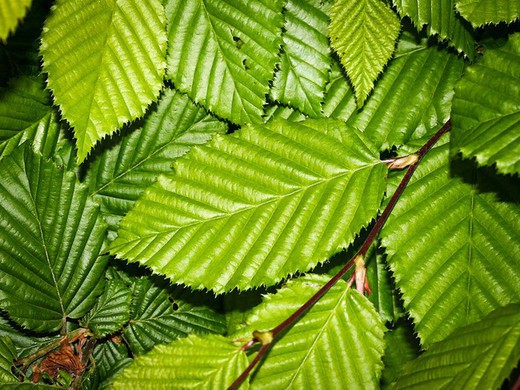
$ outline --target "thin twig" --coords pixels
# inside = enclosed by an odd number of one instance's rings
[[[350,261],[304,304],[289,317],[273,329],[267,332],[260,332],[263,334],[268,334],[270,339],[269,343],[262,343],[262,346],[255,357],[244,371],[233,383],[227,390],[235,390],[239,388],[242,383],[260,360],[261,360],[277,337],[281,333],[297,321],[324,295],[342,278],[355,263],[356,259],[365,257],[370,247],[380,232],[387,220],[401,195],[404,191],[417,167],[422,159],[441,137],[451,129],[451,120],[448,120],[413,156],[413,158],[409,158],[410,164],[403,178],[381,214],[372,228],[358,252],[352,257]],[[255,338],[242,346],[242,350],[246,350],[262,340],[258,337],[253,337]]]

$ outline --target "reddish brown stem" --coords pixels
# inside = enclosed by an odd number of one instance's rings
[[[417,167],[425,155],[435,144],[441,137],[451,129],[451,120],[448,120],[415,154],[417,158],[413,159],[413,163],[409,165],[405,174],[383,211],[370,231],[363,244],[359,250],[346,265],[323,286],[303,305],[289,317],[277,326],[268,332],[273,340],[281,333],[302,317],[309,309],[341,279],[354,264],[355,260],[359,256],[364,257],[380,232],[405,189]],[[263,344],[255,357],[244,371],[233,383],[228,390],[233,390],[237,389],[267,352],[271,344]],[[261,340],[255,338],[243,346],[242,349],[246,350]]]

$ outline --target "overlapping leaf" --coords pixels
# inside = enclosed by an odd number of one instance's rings
[[[8,155],[19,145],[27,140],[33,143],[33,149],[50,158],[54,152],[60,136],[60,126],[52,109],[48,92],[44,88],[42,79],[33,77],[22,77],[11,81],[8,89],[0,89],[0,157]]]
[[[124,0],[57,0],[51,15],[46,22],[41,47],[44,71],[48,73],[48,84],[63,115],[74,128],[79,163],[83,161],[94,144],[126,123],[143,115],[147,107],[158,95],[163,82],[165,63],[166,37],[164,9],[161,0],[138,1]]]
[[[480,321],[457,330],[447,338],[432,345],[430,349],[414,361],[407,364],[402,375],[392,388],[397,389],[417,389],[424,388],[424,384],[428,382],[428,387],[441,390],[456,389],[498,389],[508,377],[520,358],[520,304],[512,304],[494,311]]]
[[[455,4],[456,0],[392,0],[402,18],[408,16],[420,31],[427,24],[427,31],[429,35],[438,35],[441,40],[446,40],[459,51],[463,53],[470,58],[474,58],[475,46],[475,41],[472,34],[471,26],[455,13]]]
[[[62,327],[65,318],[80,318],[93,306],[97,297],[102,291],[106,259],[100,256],[105,235],[105,226],[100,219],[98,208],[88,197],[86,188],[78,183],[73,173],[63,171],[33,153],[26,147],[21,147],[0,162],[0,258],[0,307],[8,311],[11,318],[23,326],[36,331],[56,331]]]
[[[488,165],[496,164],[498,171],[507,174],[520,173],[520,34],[514,34],[510,39],[508,43],[501,48],[486,51],[481,61],[467,69],[463,77],[457,85],[453,106],[453,126],[452,147],[455,152],[461,151],[464,157],[475,157],[479,164]]]
[[[383,341],[384,327],[378,314],[368,300],[353,289],[348,288],[347,283],[341,280],[274,344],[266,359],[255,373],[251,384],[253,388],[264,389],[297,389],[308,388],[321,389],[354,388],[377,389],[382,368],[381,358],[383,354],[384,346]],[[266,296],[262,305],[255,309],[247,321],[249,325],[240,330],[238,336],[250,336],[254,330],[270,330],[287,318],[329,280],[326,276],[314,276],[300,279],[289,283],[275,294]]]
[[[456,6],[457,11],[475,27],[479,27],[491,23],[497,24],[501,22],[510,23],[516,20],[520,17],[520,1],[516,0],[457,0]]]
[[[394,59],[388,66],[362,110],[357,111],[354,97],[347,81],[338,67],[334,66],[323,109],[324,115],[345,120],[349,124],[365,132],[372,141],[383,150],[406,143],[411,139],[417,139],[435,130],[439,123],[443,123],[449,118],[455,82],[460,78],[464,65],[463,59],[433,47],[429,47],[424,43],[416,43],[415,38],[403,33]]]
[[[289,274],[309,269],[347,246],[358,232],[377,212],[384,189],[386,168],[379,162],[377,150],[360,133],[338,121],[323,119],[300,122],[274,121],[263,126],[251,125],[229,136],[215,138],[205,146],[194,148],[190,153],[176,161],[174,176],[161,178],[149,188],[122,222],[118,238],[112,245],[112,253],[131,261],[137,261],[174,280],[196,288],[208,288],[220,293],[237,287],[243,289],[266,284],[273,284]]]
[[[334,2],[330,10],[330,20],[329,33],[333,47],[338,54],[345,69],[354,87],[358,108],[362,107],[368,95],[373,88],[375,80],[381,72],[393,53],[400,29],[400,23],[399,19],[392,9],[382,1],[376,0],[363,0],[357,1],[339,0]]]
[[[110,380],[125,367],[129,365],[133,361],[129,356],[128,350],[123,342],[108,340],[98,344],[97,344],[93,352],[94,364],[87,376],[82,382],[82,389],[101,390],[109,387]]]
[[[165,289],[153,284],[149,278],[144,277],[133,281],[132,287],[131,318],[124,330],[124,334],[129,346],[134,354],[142,354],[150,350],[155,344],[165,344],[181,337],[185,337],[189,334],[224,333],[226,328],[224,316],[205,306],[193,306],[182,300],[172,298]]]
[[[11,370],[14,364],[14,360],[17,356],[16,350],[14,344],[8,337],[4,336],[0,338],[0,384],[7,382],[16,382],[17,380],[13,374]]]
[[[205,110],[197,106],[184,95],[168,88],[164,93],[155,111],[148,116],[143,127],[128,134],[124,132],[113,139],[115,145],[104,150],[89,166],[85,181],[89,185],[91,195],[101,205],[101,209],[112,229],[116,230],[121,217],[126,214],[148,186],[154,182],[159,174],[172,172],[172,164],[174,159],[186,153],[193,145],[205,143],[216,133],[226,133],[227,126],[208,115]]]
[[[388,258],[407,310],[413,319],[422,344],[426,346],[444,338],[460,327],[477,320],[494,309],[520,300],[520,208],[517,203],[500,202],[494,193],[479,192],[482,183],[491,178],[485,172],[457,164],[449,167],[448,148],[446,144],[431,151],[422,162],[382,231],[382,242],[387,248]],[[450,177],[450,171],[462,176]],[[500,188],[496,184],[492,190]]]
[[[283,4],[282,0],[251,0],[243,3],[231,0],[191,0],[187,1],[167,0],[166,9],[168,19],[168,76],[179,90],[187,93],[195,102],[203,104],[207,109],[226,119],[238,124],[261,122],[262,110],[269,87],[268,83],[272,77],[281,43],[281,30],[284,21],[281,12]]]
[[[321,113],[321,106],[329,73],[331,60],[327,30],[328,24],[327,12],[330,4],[319,0],[291,0],[286,4],[284,13],[285,21],[283,40],[284,47],[281,57],[280,70],[276,73],[270,93],[273,99],[282,103],[296,108],[312,117],[319,117]]]
[[[92,330],[95,337],[100,338],[115,332],[123,327],[130,318],[130,310],[131,290],[121,281],[116,279],[107,281],[104,293],[98,299],[95,305],[91,310],[80,322],[81,325]]]
[[[118,389],[138,388],[143,389],[156,389],[160,388],[177,389],[195,388],[200,389],[227,389],[247,366],[248,362],[245,352],[241,350],[240,345],[236,345],[221,336],[207,335],[202,337],[191,335],[189,337],[178,340],[168,345],[161,345],[156,347],[148,354],[137,357],[133,364],[123,370],[113,382],[113,388]],[[248,389],[247,384],[240,388]]]
[[[28,9],[31,5],[32,0],[0,0],[0,41],[6,41],[9,34],[15,30],[20,21],[26,14]]]

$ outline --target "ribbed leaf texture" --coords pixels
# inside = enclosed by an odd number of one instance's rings
[[[192,0],[188,1],[168,0],[166,6],[168,21],[168,76],[179,90],[187,93],[195,102],[200,103],[219,116],[238,124],[262,122],[263,106],[278,58],[277,54],[282,43],[281,31],[284,21],[281,11],[284,2],[280,0],[250,0],[246,2],[230,0]]]
[[[172,279],[195,288],[207,288],[219,292],[273,284],[289,274],[307,270],[344,248],[353,240],[354,236],[377,212],[384,191],[386,167],[380,163],[377,151],[360,133],[338,121],[325,119],[300,122],[274,121],[263,126],[251,125],[229,136],[217,137],[205,146],[193,148],[190,153],[175,162],[175,176],[160,178],[156,184],[149,188],[122,222],[118,237],[110,250],[121,258],[139,262]]]
[[[15,347],[13,343],[9,337],[5,336],[0,337],[0,385],[7,382],[16,382],[17,380],[13,374],[11,370],[17,355]]]
[[[266,359],[252,377],[251,388],[256,389],[348,389],[358,388],[369,389],[377,389],[382,368],[381,358],[384,350],[384,326],[379,316],[370,302],[356,291],[348,287],[346,282],[340,281],[310,309],[308,313],[286,332],[273,346]],[[248,325],[238,333],[244,336],[251,335],[255,329],[262,330],[272,329],[293,313],[323,285],[328,281],[328,277],[320,276],[312,276],[289,282],[286,286],[275,294],[266,296],[262,305],[255,309],[248,320]]]
[[[470,25],[455,12],[455,4],[456,0],[392,0],[402,18],[408,15],[419,31],[427,24],[426,30],[429,35],[438,35],[441,40],[446,40],[452,46],[470,58],[473,58],[475,54],[475,41],[473,37],[473,32]]]
[[[107,335],[115,332],[123,327],[128,321],[130,317],[130,302],[132,297],[130,289],[120,280],[114,279],[107,282],[104,293],[98,298],[95,305],[91,310],[80,322],[81,325],[90,329],[96,338],[101,338]]]
[[[120,218],[126,214],[148,186],[152,184],[161,173],[171,173],[173,160],[187,152],[193,145],[205,143],[216,133],[225,133],[228,126],[208,115],[205,110],[197,106],[186,96],[173,90],[166,89],[155,110],[146,118],[143,127],[128,134],[124,131],[114,137],[112,146],[103,150],[89,166],[85,181],[89,185],[91,195],[101,205],[101,209],[112,230],[117,230]]]
[[[32,0],[0,0],[0,41],[6,41],[10,33],[14,31],[18,25],[20,21],[26,14],[28,9],[31,5]]]
[[[282,118],[287,120],[296,122],[301,121],[307,118],[307,116],[299,111],[290,107],[273,104],[265,108],[264,122],[268,122],[268,121]]]
[[[126,123],[143,115],[148,105],[156,99],[162,86],[165,67],[166,33],[164,9],[161,0],[138,1],[126,0],[57,0],[50,17],[46,21],[41,47],[44,71],[48,73],[48,84],[63,115],[74,128],[79,163],[84,160],[94,144]]]
[[[362,107],[367,97],[373,88],[375,81],[394,52],[395,46],[400,30],[400,22],[398,17],[390,7],[380,0],[361,0],[357,1],[345,0],[336,0],[330,8],[330,19],[329,32],[332,46],[339,56],[355,91],[358,109]]]
[[[520,173],[520,34],[511,35],[509,42],[501,48],[486,51],[482,59],[476,64],[467,69],[462,79],[457,83],[452,115],[453,123],[452,147],[455,152],[460,151],[464,157],[475,158],[479,164],[488,165],[496,164],[498,172],[509,174]]]
[[[293,107],[312,117],[321,117],[321,107],[330,68],[331,59],[329,54],[328,27],[328,18],[327,11],[331,4],[318,0],[289,0],[286,5],[284,14],[286,22],[284,27],[283,42],[283,50],[281,54],[280,70],[276,73],[270,95],[275,100]]]
[[[21,329],[15,329],[12,322],[7,319],[7,316],[4,312],[5,318],[0,316],[0,337],[7,337],[12,341],[16,349],[18,356],[25,356],[34,352],[50,342],[52,338],[39,335],[38,336],[27,334]]]
[[[520,359],[520,304],[512,304],[494,311],[480,321],[459,329],[445,339],[432,345],[430,349],[418,358],[405,366],[404,373],[391,389],[423,389],[426,382],[429,388],[442,390],[455,389],[499,389],[504,381],[509,375]]]
[[[78,183],[74,174],[58,168],[33,153],[26,147],[21,147],[0,162],[0,169],[3,173],[0,177],[0,271],[0,307],[8,311],[10,317],[21,325],[35,331],[57,331],[62,327],[65,318],[80,318],[93,306],[98,296],[103,290],[106,258],[101,256],[106,229],[99,215],[98,207],[88,198],[87,188]]]
[[[371,250],[367,255],[366,261],[367,265],[367,278],[370,284],[371,292],[368,297],[369,301],[372,303],[383,320],[387,322],[394,322],[403,315],[402,305],[399,301],[399,297],[395,291],[395,287],[383,255],[380,250]]]
[[[349,124],[365,132],[370,139],[382,150],[406,143],[411,139],[420,138],[435,131],[440,123],[444,123],[449,118],[455,82],[460,78],[465,62],[457,56],[435,47],[429,47],[424,43],[416,43],[414,37],[404,33],[400,39],[395,58],[391,61],[362,110],[357,110],[355,99],[348,82],[338,66],[334,66],[323,109],[325,116],[345,120]],[[404,104],[404,102],[413,102],[413,104]]]
[[[43,79],[34,77],[22,77],[10,81],[9,87],[5,89],[0,89],[0,157],[8,156],[18,145],[28,140],[33,143],[33,149],[48,157],[52,156],[60,138],[60,126],[52,109],[49,94],[44,90]]]
[[[110,379],[118,373],[125,367],[129,365],[133,360],[129,357],[128,350],[123,342],[119,341],[114,341],[108,340],[96,345],[93,354],[94,364],[87,376],[82,382],[82,390],[90,389],[93,390],[101,390],[109,387]]]
[[[516,203],[500,202],[495,194],[488,192],[479,192],[479,187],[494,178],[489,173],[459,165],[449,165],[447,144],[430,151],[417,170],[382,231],[382,243],[387,249],[388,259],[406,308],[413,319],[422,344],[427,347],[451,334],[455,329],[477,320],[494,309],[520,300],[520,209]],[[450,171],[461,175],[457,177],[450,177]],[[499,189],[498,184],[491,184],[493,190]],[[510,187],[506,191],[515,191]]]
[[[124,330],[124,334],[129,346],[134,354],[142,354],[150,350],[155,344],[164,344],[193,333],[199,334],[210,333],[225,333],[226,327],[224,316],[205,306],[194,306],[180,299],[172,298],[165,289],[152,283],[150,279],[144,277],[133,281],[132,287],[131,318]]]
[[[222,336],[208,335],[202,337],[191,335],[189,337],[178,340],[168,345],[159,345],[146,355],[136,357],[134,363],[123,370],[121,374],[117,376],[113,382],[113,389],[185,389],[189,388],[198,389],[225,389],[231,385],[236,377],[238,377],[248,364],[247,356],[242,349]],[[247,384],[240,388],[248,389]]]
[[[520,0],[458,0],[456,3],[456,10],[475,27],[483,26],[490,23],[497,24],[501,22],[512,23],[520,17]]]

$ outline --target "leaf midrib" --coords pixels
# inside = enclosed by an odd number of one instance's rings
[[[273,202],[276,202],[287,197],[297,194],[319,185],[322,185],[341,178],[350,174],[353,176],[356,172],[373,167],[383,162],[377,161],[353,170],[346,170],[337,175],[327,178],[323,180],[319,180],[307,186],[301,187],[291,192],[275,197],[270,198],[263,202],[239,209],[239,210],[202,220],[198,220],[181,226],[177,226],[158,232],[154,232],[144,235],[132,240],[126,240],[124,244],[117,245],[113,246],[113,249],[129,243],[139,241],[143,239],[171,233],[200,224],[207,223],[236,215],[250,210],[254,208],[262,207]],[[127,215],[131,215],[136,212],[135,208]],[[125,230],[125,226],[123,224],[120,230]],[[118,237],[115,242],[119,241]]]

